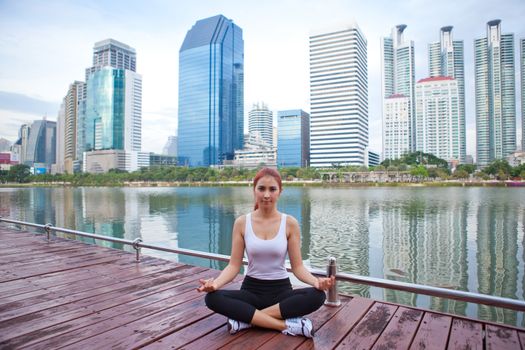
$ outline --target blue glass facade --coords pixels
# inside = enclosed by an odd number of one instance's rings
[[[125,106],[125,70],[105,67],[91,74],[87,82],[87,96],[86,100],[84,133],[85,137],[85,146],[84,150],[124,149],[124,128]]]
[[[179,96],[178,129],[178,156],[183,161],[181,165],[196,166],[207,166],[221,164],[223,160],[233,159],[235,149],[241,149],[243,144],[244,114],[244,87],[243,82],[244,78],[243,47],[242,30],[222,15],[197,21],[187,34],[179,53]]]
[[[26,147],[26,153],[24,156],[24,163],[29,166],[33,167],[36,163],[45,164],[46,171],[50,171],[52,164],[56,163],[56,135],[57,123],[53,121],[41,120],[36,120],[31,125],[29,129],[29,135]]]
[[[278,167],[304,167],[308,166],[309,154],[309,114],[301,110],[278,111],[278,131],[277,154],[277,163]]]

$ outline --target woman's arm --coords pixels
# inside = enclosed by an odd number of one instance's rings
[[[288,247],[288,253],[293,274],[301,281],[314,287],[321,290],[328,290],[335,282],[335,277],[325,278],[318,278],[312,275],[308,269],[304,266],[301,255],[300,248],[300,232],[299,225],[296,219],[291,216],[287,216]]]
[[[244,215],[236,219],[233,227],[232,238],[232,248],[230,260],[227,266],[216,279],[211,278],[206,280],[203,279],[199,280],[201,286],[196,289],[200,292],[212,292],[217,290],[234,279],[239,273],[242,263],[245,247],[243,235],[245,224],[245,217]]]

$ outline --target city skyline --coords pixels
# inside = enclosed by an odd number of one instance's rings
[[[505,5],[481,2],[425,4],[417,2],[393,4],[382,2],[374,5],[336,1],[326,3],[290,1],[284,4],[270,1],[264,4],[225,2],[219,4],[205,1],[195,5],[181,5],[156,2],[147,6],[139,4],[123,5],[119,2],[104,5],[100,3],[86,4],[52,1],[44,5],[33,1],[7,2],[0,4],[0,28],[5,35],[0,40],[0,64],[6,68],[0,78],[0,117],[2,121],[0,136],[15,142],[17,131],[22,123],[38,119],[45,115],[51,120],[56,120],[61,101],[72,81],[83,80],[84,68],[91,65],[84,53],[92,49],[93,42],[111,38],[127,43],[136,49],[138,54],[138,69],[144,77],[143,120],[143,150],[160,152],[168,137],[176,134],[177,110],[177,88],[172,82],[178,80],[178,51],[187,30],[196,20],[219,14],[231,19],[243,29],[245,44],[245,112],[256,101],[265,101],[274,111],[299,108],[309,112],[308,83],[308,38],[312,31],[337,23],[344,25],[356,19],[368,42],[370,150],[381,151],[380,38],[394,26],[403,23],[408,25],[409,38],[415,42],[416,80],[428,77],[428,44],[436,41],[440,28],[447,25],[454,26],[455,39],[465,41],[465,75],[467,130],[467,154],[475,154],[474,54],[473,41],[485,35],[486,21],[501,18],[503,33],[514,33],[516,42],[525,37],[525,30],[519,21],[525,14],[525,5],[519,1],[510,1]],[[516,94],[519,94],[519,70],[516,70]],[[516,102],[517,119],[521,120],[519,98]],[[262,21],[250,20],[255,12]],[[48,23],[51,15],[55,23]],[[518,131],[517,142],[522,141]],[[515,128],[521,131],[519,122]]]

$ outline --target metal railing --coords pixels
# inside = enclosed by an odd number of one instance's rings
[[[417,284],[390,280],[366,276],[337,272],[335,258],[329,257],[326,271],[318,269],[310,269],[311,273],[316,276],[330,276],[335,275],[337,281],[343,281],[389,289],[397,290],[438,297],[446,298],[504,308],[525,312],[525,301],[482,294]],[[63,228],[55,227],[50,224],[44,225],[9,219],[0,217],[0,222],[9,223],[44,229],[47,235],[47,239],[50,240],[52,231],[77,235],[132,246],[136,252],[136,260],[140,261],[140,249],[143,248],[221,261],[228,262],[230,257],[226,255],[204,252],[181,248],[169,248],[143,243],[142,239],[138,238],[133,241]],[[340,304],[336,284],[328,292],[327,305],[336,306]],[[243,258],[243,264],[247,265],[248,261]],[[292,272],[291,268],[287,267],[288,272]]]

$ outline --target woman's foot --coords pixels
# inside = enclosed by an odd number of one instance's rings
[[[251,324],[246,323],[239,321],[231,319],[228,319],[227,324],[230,334],[234,334],[240,331],[241,330],[246,329],[252,327]]]
[[[313,326],[312,322],[308,318],[302,317],[293,318],[287,319],[285,321],[287,328],[281,332],[284,334],[291,335],[293,336],[300,335],[304,336],[308,338],[312,338],[314,334]]]

